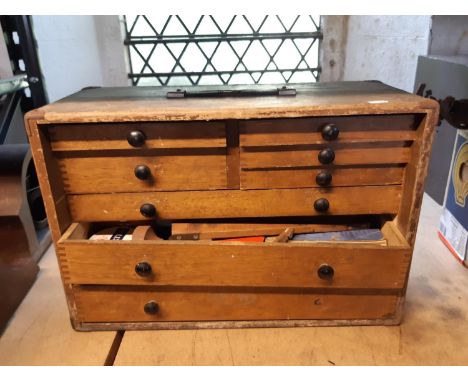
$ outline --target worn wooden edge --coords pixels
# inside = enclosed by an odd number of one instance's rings
[[[55,113],[42,108],[38,110],[36,115],[38,124],[65,123],[88,123],[111,122],[133,122],[182,121],[194,121],[201,120],[206,121],[225,120],[275,118],[325,117],[330,116],[345,116],[379,114],[399,114],[424,113],[438,108],[438,103],[432,100],[421,98],[421,100],[407,103],[400,102],[395,106],[396,102],[387,104],[367,104],[360,105],[350,104],[319,105],[304,107],[293,107],[258,108],[245,111],[238,108],[223,108],[215,111],[199,109],[187,110],[182,107],[177,110],[165,111],[158,114],[152,108],[140,110],[129,118],[127,111],[109,113],[105,112]]]
[[[73,328],[77,331],[88,332],[88,331],[143,330],[182,330],[205,329],[236,329],[259,328],[283,328],[306,327],[322,327],[345,326],[392,326],[399,325],[401,321],[400,313],[396,312],[394,316],[388,318],[372,319],[340,320],[279,320],[257,321],[215,321],[203,322],[199,321],[171,322],[143,322],[101,323],[80,323]]]
[[[406,238],[410,245],[414,245],[421,208],[425,182],[428,170],[430,155],[433,141],[435,133],[435,129],[438,118],[438,109],[436,111],[427,114],[424,124],[422,134],[420,141],[420,146],[417,153],[417,160],[416,164],[415,177],[413,180],[413,187],[408,191],[411,192],[410,197],[409,215],[407,221],[400,221],[399,216],[397,216],[396,221],[400,228],[400,230],[406,232]]]
[[[385,239],[387,239],[389,246],[402,246],[410,249],[410,246],[406,239],[400,231],[396,225],[395,221],[386,221],[383,225],[381,229],[383,235]]]
[[[428,170],[431,150],[437,124],[439,117],[439,104],[436,102],[435,108],[428,110],[424,119],[421,123],[423,124],[420,139],[416,147],[417,163],[413,157],[413,162],[416,166],[414,173],[414,177],[410,180],[406,173],[403,180],[410,183],[405,188],[401,201],[400,209],[394,221],[398,231],[403,234],[409,244],[411,249],[409,262],[406,273],[403,291],[404,296],[406,293],[410,274],[419,219],[421,211],[425,182]],[[409,204],[405,205],[405,201],[409,199]],[[402,215],[405,217],[401,220]],[[404,172],[408,171],[408,167]],[[405,210],[405,214],[401,213]]]
[[[43,113],[40,108],[26,113],[24,119],[26,130],[31,148],[31,152],[36,169],[46,211],[48,219],[48,223],[54,245],[56,252],[56,256],[59,266],[61,279],[65,294],[72,327],[76,328],[79,323],[77,316],[77,309],[75,303],[75,295],[72,286],[68,282],[68,267],[64,250],[58,244],[62,234],[69,227],[71,222],[68,209],[62,202],[59,207],[65,221],[59,219],[56,206],[61,200],[65,202],[63,186],[59,190],[60,187],[49,182],[50,175],[48,171],[48,167],[46,153],[50,152],[50,148],[44,147],[42,143],[44,138],[39,130],[38,122],[43,118]],[[62,196],[57,197],[57,193]],[[65,224],[67,220],[70,224]]]

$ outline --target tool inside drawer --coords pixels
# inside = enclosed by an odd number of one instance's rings
[[[346,236],[311,241],[298,235],[302,240],[294,240],[294,236],[285,238],[283,232],[289,228],[305,227],[305,223],[287,224],[279,229],[270,223],[269,232],[281,232],[268,237],[281,240],[269,241],[255,231],[255,236],[245,236],[228,239],[213,239],[205,238],[177,240],[170,236],[165,239],[156,236],[150,226],[108,226],[96,223],[73,223],[58,243],[58,253],[66,267],[69,284],[82,285],[125,285],[257,287],[268,288],[322,288],[333,290],[344,288],[371,289],[385,289],[398,294],[404,284],[411,254],[410,248],[392,221],[382,221],[364,228],[361,224],[360,229],[380,234],[377,240],[357,240],[351,235],[352,240],[345,240]],[[352,232],[344,220],[341,224],[315,224],[316,231],[329,232]],[[142,227],[146,228],[137,232]]]
[[[306,244],[385,246],[409,246],[389,215],[366,215],[356,216],[309,218],[293,217],[289,218],[227,219],[183,220],[153,222],[139,221],[125,223],[113,222],[73,223],[65,233],[60,241],[78,240],[101,241],[150,241],[171,243],[176,242],[214,242],[221,244],[237,242],[242,243],[263,243],[267,245],[273,243]]]

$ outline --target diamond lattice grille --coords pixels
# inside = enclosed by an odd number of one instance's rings
[[[317,82],[320,73],[319,60],[319,45],[322,38],[319,16],[302,15],[293,17],[279,16],[264,16],[260,17],[232,16],[227,18],[208,16],[185,17],[175,16],[124,16],[126,31],[125,44],[128,46],[131,70],[129,77],[134,85],[142,86],[146,85],[187,86],[217,84],[267,84]]]

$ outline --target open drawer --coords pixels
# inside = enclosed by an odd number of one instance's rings
[[[92,224],[73,223],[58,242],[58,251],[62,265],[67,273],[67,283],[75,284],[177,286],[206,287],[210,286],[229,287],[308,288],[331,289],[387,289],[392,294],[404,287],[411,255],[411,249],[392,221],[381,226],[384,243],[361,242],[304,242],[274,243],[270,242],[252,243],[200,240],[196,241],[146,240],[122,241],[94,241],[88,239]],[[137,273],[136,266],[140,263],[149,264],[149,270],[142,275]],[[322,271],[328,266],[328,273]]]

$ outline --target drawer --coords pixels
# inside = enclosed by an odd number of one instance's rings
[[[274,168],[278,168],[330,166],[349,166],[370,165],[393,164],[404,164],[409,162],[411,153],[410,147],[380,147],[376,148],[368,147],[337,147],[333,145],[327,145],[322,147],[289,146],[285,147],[255,148],[244,149],[240,154],[240,165],[242,169]],[[327,153],[332,153],[330,159],[326,160]]]
[[[289,188],[320,187],[329,186],[340,186],[397,185],[402,184],[403,180],[404,170],[404,166],[391,166],[367,167],[342,167],[336,166],[301,169],[293,168],[253,169],[243,169],[240,174],[240,179],[241,189],[256,189]]]
[[[90,156],[86,157],[68,154],[64,156],[59,155],[57,159],[62,176],[65,192],[69,194],[103,193],[122,192],[142,192],[156,190],[211,190],[227,188],[226,158],[225,149],[221,148],[204,148],[206,149],[162,150],[146,150],[146,156],[139,150],[138,155],[130,156]]]
[[[367,143],[387,141],[413,141],[416,137],[416,131],[423,117],[417,114],[401,114],[397,115],[368,115],[333,117],[298,118],[284,119],[272,119],[240,121],[240,147],[252,147],[315,144],[321,144],[329,142],[322,135],[322,129],[326,126],[332,124],[339,130],[337,141],[351,143]]]
[[[74,292],[79,320],[83,322],[134,322],[157,321],[202,321],[255,320],[331,319],[361,319],[392,318],[395,313],[398,297],[393,295],[342,295],[311,293],[236,292],[219,290],[201,291],[189,291],[109,287],[75,287]]]
[[[385,186],[313,188],[295,189],[253,190],[237,190],[162,192],[95,194],[68,195],[67,199],[71,215],[73,221],[87,222],[104,221],[127,221],[147,219],[192,219],[215,218],[260,217],[291,216],[309,216],[329,214],[338,215],[381,214],[396,214],[400,204],[402,190],[401,186],[395,185]],[[325,212],[318,212],[314,206],[319,199],[327,199],[329,207]],[[142,215],[142,211],[151,210],[149,214]]]
[[[81,124],[55,124],[48,128],[48,133],[53,151],[113,150],[130,150],[137,151],[143,149],[197,148],[210,147],[226,147],[225,122],[214,122],[194,121],[187,122],[117,123]],[[138,146],[132,146],[128,140],[132,133]]]
[[[391,290],[395,293],[404,286],[411,253],[410,247],[391,221],[381,227],[385,242],[349,242],[277,243],[267,242],[261,243],[225,242],[205,240],[195,241],[147,240],[121,241],[100,241],[88,240],[86,225],[74,223],[59,242],[57,252],[66,269],[67,282],[73,284],[146,285],[207,287],[211,286],[224,287],[314,288],[331,290],[350,289],[382,289]],[[324,277],[320,274],[325,264],[333,269],[332,277]],[[138,263],[146,263],[147,270],[143,274],[135,272]]]

